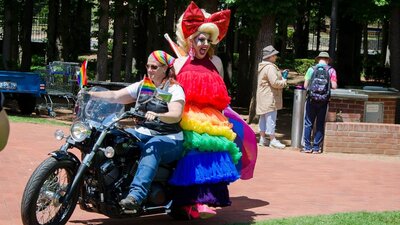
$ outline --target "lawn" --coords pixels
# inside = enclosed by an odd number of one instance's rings
[[[341,213],[329,215],[313,216],[307,216],[288,218],[279,219],[275,219],[264,221],[248,223],[236,223],[230,225],[248,225],[252,224],[257,225],[400,225],[400,211],[389,211],[387,212],[365,212],[345,213]]]

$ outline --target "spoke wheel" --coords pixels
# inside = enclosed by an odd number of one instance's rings
[[[77,203],[78,193],[74,194],[69,202],[62,202],[68,188],[71,185],[76,173],[75,163],[67,160],[59,161],[51,157],[42,162],[32,175],[28,182],[23,195],[21,206],[21,214],[24,225],[62,225],[66,223],[72,214]]]

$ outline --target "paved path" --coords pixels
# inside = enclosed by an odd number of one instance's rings
[[[259,151],[259,155],[254,178],[248,181],[239,181],[232,184],[230,188],[233,203],[231,207],[218,210],[218,216],[207,220],[198,220],[189,222],[175,221],[167,216],[163,215],[137,219],[127,219],[121,220],[109,219],[99,214],[85,212],[77,208],[68,223],[70,225],[95,224],[111,225],[138,224],[164,225],[181,224],[210,224],[217,225],[238,222],[248,222],[276,218],[306,215],[328,214],[340,212],[400,210],[400,157],[363,156],[357,155],[331,154],[323,154],[319,155],[303,154],[289,149],[285,150],[276,150],[262,147]],[[53,138],[53,133],[57,126],[19,123],[12,123],[9,143],[5,150],[0,153],[0,225],[21,225],[20,212],[20,203],[23,190],[30,175],[39,163],[47,157],[47,153],[57,148],[62,144]],[[61,127],[64,131],[68,132],[68,127]]]

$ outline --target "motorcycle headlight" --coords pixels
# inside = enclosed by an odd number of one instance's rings
[[[71,136],[76,142],[80,142],[86,139],[90,134],[90,130],[84,123],[80,122],[75,122],[71,127]]]
[[[113,158],[115,154],[115,152],[114,148],[113,148],[110,146],[109,146],[104,149],[102,149],[104,153],[104,155],[108,158]]]

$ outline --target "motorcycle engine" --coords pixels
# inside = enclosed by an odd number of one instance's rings
[[[118,178],[119,176],[119,171],[112,160],[108,160],[101,165],[100,170],[103,175],[103,177],[104,181],[107,186],[114,183]]]

